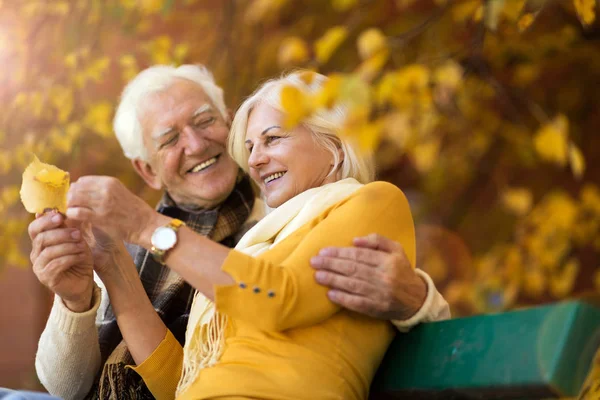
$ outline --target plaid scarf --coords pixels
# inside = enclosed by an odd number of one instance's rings
[[[254,204],[254,194],[248,176],[240,174],[233,192],[218,208],[210,210],[184,210],[176,205],[166,192],[157,209],[159,213],[184,221],[188,227],[200,234],[229,247],[233,247],[255,221],[247,221]],[[128,249],[133,258],[145,290],[155,309],[167,327],[182,345],[184,345],[186,329],[194,291],[178,274],[156,262],[146,249],[139,246],[129,245]],[[135,364],[120,333],[111,305],[104,310],[100,310],[102,316],[102,323],[99,327],[99,338],[103,367],[97,380],[86,398],[91,399],[154,399],[141,378],[135,371],[124,367]]]

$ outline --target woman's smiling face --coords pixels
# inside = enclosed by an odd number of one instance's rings
[[[336,173],[330,174],[333,167],[334,158],[331,152],[318,144],[310,130],[301,125],[291,130],[283,130],[284,114],[265,103],[259,103],[250,113],[246,133],[245,144],[250,154],[248,162],[250,176],[259,186],[269,207],[275,208],[304,191],[336,181]]]

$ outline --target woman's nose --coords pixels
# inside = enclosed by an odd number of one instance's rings
[[[181,135],[183,140],[184,149],[187,154],[200,154],[206,150],[209,146],[209,141],[202,133],[195,130],[188,126],[186,126],[182,131]]]
[[[255,146],[250,153],[249,160],[248,158],[248,163],[249,167],[253,168],[257,168],[267,163],[268,163],[269,159],[268,156],[264,150],[259,146]]]

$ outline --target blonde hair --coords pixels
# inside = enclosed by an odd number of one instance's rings
[[[325,149],[331,152],[334,158],[334,166],[330,174],[334,173],[339,169],[340,179],[353,178],[364,184],[374,181],[375,167],[372,155],[364,150],[360,150],[355,142],[349,138],[340,135],[347,112],[345,107],[338,105],[329,110],[325,109],[318,110],[302,121],[302,125],[309,129],[317,143]],[[264,103],[281,112],[286,113],[281,104],[281,89],[286,86],[294,86],[304,93],[312,95],[318,92],[329,78],[317,73],[313,73],[312,81],[308,84],[302,76],[305,72],[298,71],[266,82],[244,101],[237,111],[233,120],[228,141],[228,150],[233,159],[247,172],[249,153],[245,145],[245,140],[249,116],[253,109],[260,104]],[[343,158],[340,163],[339,150],[343,152]]]

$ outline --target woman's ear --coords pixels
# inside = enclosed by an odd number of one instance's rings
[[[145,181],[147,185],[156,190],[162,190],[163,186],[159,176],[155,172],[153,167],[147,162],[140,159],[132,159],[131,162],[133,167],[139,176]]]

